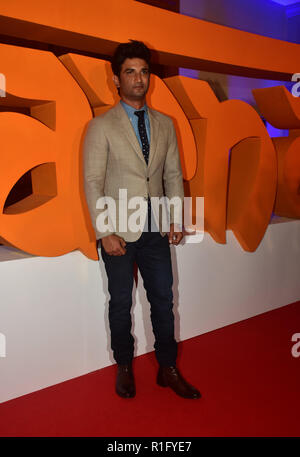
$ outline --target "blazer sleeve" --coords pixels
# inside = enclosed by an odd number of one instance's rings
[[[110,217],[108,215],[106,221],[106,230],[99,230],[99,218],[97,224],[97,219],[101,213],[105,212],[108,213],[104,204],[105,198],[104,188],[105,184],[109,148],[109,145],[104,130],[101,119],[97,117],[91,120],[88,125],[84,140],[83,149],[84,181],[84,186],[85,194],[92,222],[95,232],[97,240],[109,235],[115,233],[115,229]]]
[[[172,120],[169,118],[169,130],[168,147],[164,167],[163,178],[165,194],[171,202],[170,209],[170,223],[175,223],[182,227],[183,204],[184,200],[184,192],[182,171],[175,128]]]

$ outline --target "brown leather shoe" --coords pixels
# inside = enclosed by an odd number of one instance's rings
[[[117,367],[116,388],[116,393],[120,396],[124,398],[129,398],[134,397],[136,393],[134,377],[131,364],[125,365],[119,365],[119,363]]]
[[[178,395],[185,398],[193,399],[197,399],[201,397],[200,392],[194,387],[185,381],[178,369],[174,366],[164,367],[160,366],[157,377],[157,384],[163,387],[169,387]]]

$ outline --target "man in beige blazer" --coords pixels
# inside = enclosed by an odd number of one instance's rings
[[[150,50],[141,42],[132,40],[118,46],[112,59],[113,80],[118,90],[121,100],[116,106],[90,121],[84,141],[84,176],[86,197],[97,240],[101,240],[101,252],[108,278],[108,289],[110,294],[109,311],[109,320],[111,335],[111,345],[117,365],[116,392],[123,398],[134,397],[136,392],[132,364],[134,348],[134,341],[131,331],[131,315],[134,263],[139,267],[151,308],[151,318],[155,340],[155,353],[159,366],[156,382],[161,386],[169,386],[177,394],[185,398],[200,398],[200,392],[184,380],[176,366],[177,344],[174,338],[174,323],[172,286],[173,279],[169,244],[178,244],[183,236],[178,215],[181,211],[184,196],[182,174],[175,130],[172,120],[167,116],[148,107],[145,100],[150,78]],[[154,198],[164,196],[174,202],[167,213],[169,217],[166,231]],[[168,210],[168,203],[164,208]]]

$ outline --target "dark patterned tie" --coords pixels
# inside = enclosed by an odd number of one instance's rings
[[[138,126],[139,134],[142,146],[142,151],[147,165],[148,165],[149,157],[149,149],[150,151],[145,122],[144,115],[145,111],[143,110],[139,110],[141,111],[135,111],[134,113],[138,118]],[[150,233],[151,229],[151,202],[149,196],[148,197],[148,230]]]
[[[148,166],[149,154],[149,145],[146,129],[144,117],[145,110],[140,110],[142,111],[135,111],[134,113],[138,118],[138,128],[142,146],[142,150],[145,160]]]

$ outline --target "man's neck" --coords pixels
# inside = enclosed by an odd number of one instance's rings
[[[125,103],[137,110],[141,109],[141,108],[145,105],[146,101],[144,97],[142,100],[129,100],[123,97],[120,99]]]

